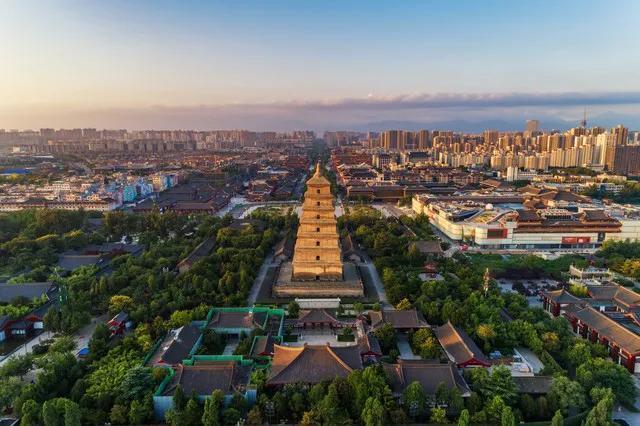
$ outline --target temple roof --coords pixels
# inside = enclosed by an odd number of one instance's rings
[[[461,392],[462,396],[469,396],[470,390],[467,384],[455,365],[450,363],[446,364],[435,363],[423,360],[407,360],[399,359],[397,364],[383,364],[384,371],[389,379],[391,387],[395,393],[402,393],[409,385],[415,381],[419,382],[426,395],[434,395],[440,383],[443,383],[449,389],[456,388]]]
[[[462,330],[454,326],[449,320],[447,323],[434,329],[434,333],[445,351],[451,360],[457,364],[464,364],[472,360],[475,360],[482,364],[489,365],[489,361],[471,338]]]
[[[315,384],[327,380],[331,380],[337,377],[347,377],[353,370],[363,368],[358,346],[334,347],[327,345],[312,346],[308,345],[293,347],[274,345],[274,356],[271,368],[271,374],[266,384],[273,385],[281,385],[298,382]]]
[[[427,328],[429,326],[421,312],[414,309],[408,310],[394,310],[372,311],[369,313],[371,321],[371,326],[375,329],[381,327],[384,323],[388,323],[397,329],[406,329],[411,328],[415,329],[420,328]]]

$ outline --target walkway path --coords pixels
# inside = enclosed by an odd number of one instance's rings
[[[34,337],[30,340],[21,345],[8,355],[3,358],[0,362],[0,366],[4,365],[7,360],[13,357],[18,356],[25,355],[31,352],[34,346],[40,343],[44,340],[49,339],[53,337],[53,332],[45,331],[39,335]]]
[[[226,345],[223,351],[222,355],[233,355],[239,343],[239,339],[236,337],[230,337],[228,340]]]
[[[258,272],[251,289],[248,298],[248,306],[251,306],[255,304],[261,289],[264,280],[265,280],[268,269],[272,266],[277,266],[273,261],[274,253],[270,252],[265,259]]]
[[[383,307],[389,305],[386,293],[384,287],[384,285],[372,260],[364,251],[360,250],[359,249],[358,253],[364,261],[360,266],[368,269],[368,271],[377,293],[377,297]]]
[[[613,409],[612,414],[612,419],[620,419],[625,420],[628,424],[633,425],[640,425],[640,412],[632,412],[623,407],[618,404],[616,404]],[[631,376],[634,380],[636,388],[640,394],[640,377],[635,374]],[[639,404],[638,397],[636,397],[635,405],[637,408]]]
[[[406,360],[412,360],[421,359],[421,357],[414,354],[410,345],[408,341],[407,335],[402,333],[398,333],[396,337],[396,341],[398,349],[400,353],[400,358]]]
[[[80,330],[73,334],[74,341],[76,342],[76,351],[87,346],[98,323],[107,321],[107,315],[102,315],[104,316],[92,318],[91,323],[87,325]],[[53,333],[45,330],[44,332],[22,345],[9,355],[0,361],[0,367],[10,358],[16,356],[25,355],[32,352],[34,346],[47,339],[53,338]]]

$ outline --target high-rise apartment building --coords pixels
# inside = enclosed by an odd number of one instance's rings
[[[640,145],[616,145],[613,150],[613,161],[610,170],[613,170],[616,174],[631,175],[640,175]]]
[[[538,132],[540,128],[539,125],[539,120],[528,120],[526,121],[525,130],[530,134],[536,132]]]
[[[417,148],[422,150],[424,149],[428,149],[432,147],[430,135],[428,130],[421,130],[417,132]]]
[[[496,130],[485,130],[483,133],[484,139],[484,143],[487,144],[493,144],[497,143],[499,136],[499,132]]]
[[[614,135],[615,141],[615,145],[624,145],[627,143],[628,137],[628,129],[621,125],[619,125],[614,128],[611,129],[611,133]]]

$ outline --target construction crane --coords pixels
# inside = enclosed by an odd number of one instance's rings
[[[580,127],[582,128],[586,128],[587,126],[587,115],[586,106],[584,109],[584,113],[583,118],[580,122]]]

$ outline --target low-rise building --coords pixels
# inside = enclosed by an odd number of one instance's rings
[[[490,367],[489,360],[475,343],[468,334],[448,321],[447,323],[434,329],[434,333],[444,350],[449,360],[459,368],[476,367]]]

